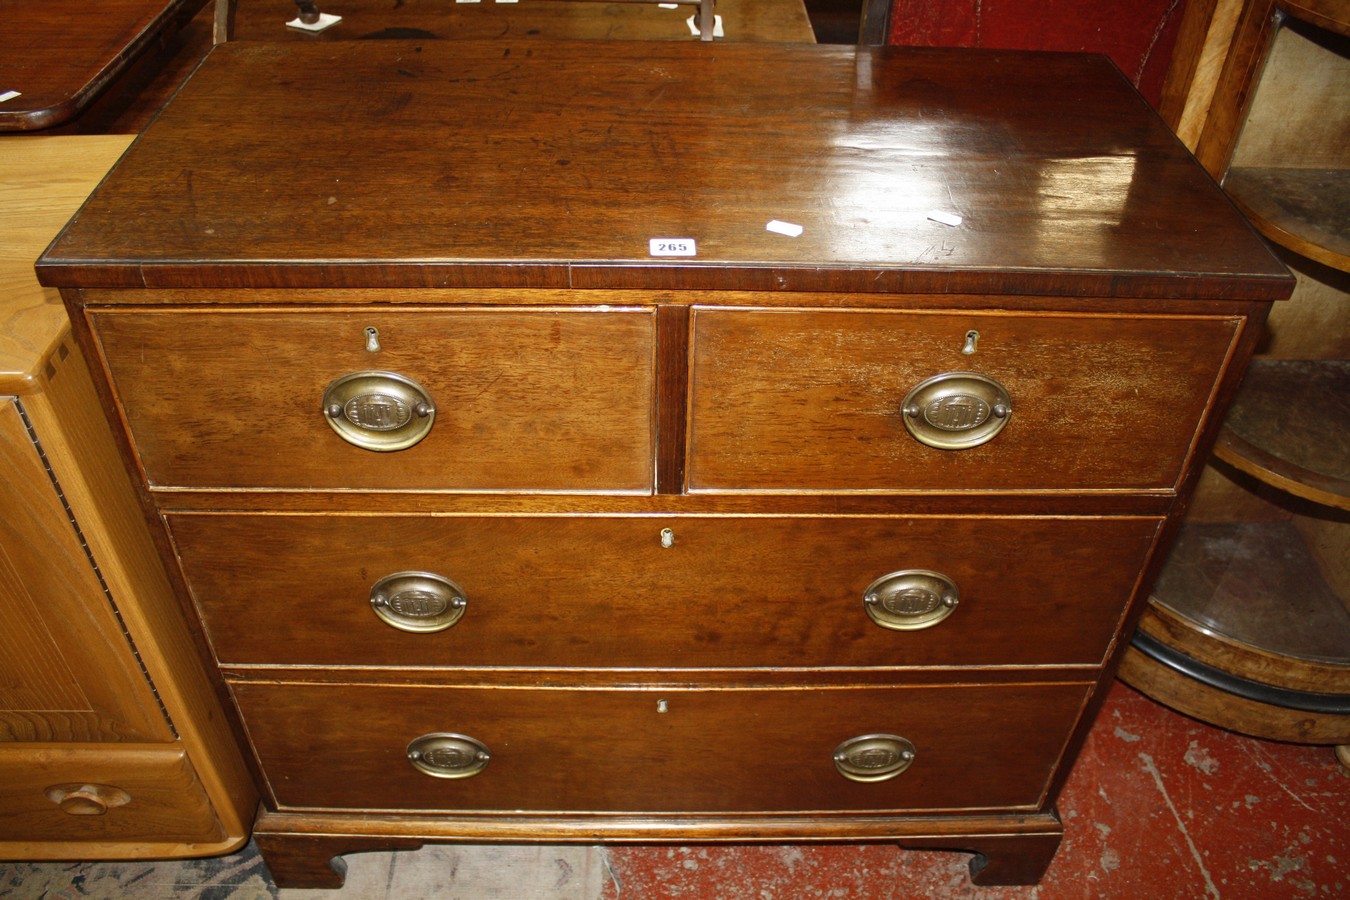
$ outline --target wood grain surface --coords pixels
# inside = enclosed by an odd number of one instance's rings
[[[7,625],[0,631],[0,744],[12,741],[168,741],[173,733],[117,617],[67,512],[54,495],[55,488],[15,403],[0,403],[0,500],[0,613]]]
[[[19,95],[0,104],[0,132],[41,130],[69,122],[163,34],[181,26],[203,4],[205,0],[102,0],[94,6],[62,0],[55,3],[5,3],[4,26],[0,31],[0,94],[15,90]]]
[[[1172,489],[1178,480],[1240,321],[1226,318],[1077,316],[798,310],[785,311],[697,309],[692,330],[689,473],[690,490],[973,491]],[[908,434],[903,411],[908,393],[926,379],[949,372],[975,372],[995,379],[1008,390],[1012,410],[1003,429],[984,445],[958,450],[933,449]],[[979,334],[973,353],[963,353],[971,330]]]
[[[1070,55],[790,45],[445,42],[222,46],[213,53],[41,264],[46,283],[67,286],[519,286],[828,289],[1035,292],[1062,294],[1272,298],[1288,291],[1283,270],[1169,131],[1103,59]],[[651,257],[652,238],[693,239],[695,257]],[[804,226],[798,239],[765,231],[774,218]],[[956,228],[929,218],[930,210],[963,216]],[[1018,83],[1017,92],[989,90],[999,83]]]
[[[68,330],[67,319],[58,291],[39,285],[33,266],[38,257],[133,140],[127,135],[102,136],[58,137],[10,136],[0,142],[0,394],[28,394],[39,388],[41,368]]]
[[[643,690],[454,688],[242,683],[233,687],[280,808],[355,809],[641,812],[989,809],[1038,807],[1086,695],[1088,684],[961,685],[862,689],[650,689]],[[914,765],[893,780],[869,784],[849,782],[834,769],[833,750],[847,738],[874,733],[899,734],[917,747]],[[494,757],[482,773],[466,779],[437,779],[415,770],[406,757],[408,743],[425,733],[463,733],[485,743]]]
[[[1157,520],[921,517],[891,518],[229,516],[180,514],[168,521],[217,657],[226,664],[501,667],[726,667],[1100,665],[1157,531]],[[371,587],[377,578],[405,570],[433,571],[463,587],[469,603],[463,618],[448,631],[426,634],[403,633],[383,623],[370,608]],[[894,632],[871,622],[861,601],[872,581],[907,568],[941,571],[957,583],[961,602],[947,619],[922,631]],[[661,529],[673,531],[673,546],[661,546]]]
[[[248,312],[177,311],[111,312],[96,316],[102,349],[115,373],[115,386],[149,482],[158,486],[330,489],[346,488],[651,492],[653,483],[655,325],[652,310],[518,309],[420,311],[372,309]],[[326,387],[341,376],[361,371],[391,371],[420,383],[437,409],[428,437],[413,447],[395,452],[375,452],[346,443],[326,422],[322,401]],[[381,350],[367,351],[364,329],[377,327]]]
[[[111,752],[107,746],[40,743],[0,744],[0,804],[5,810],[5,853],[7,857],[71,859],[182,856],[236,846],[241,842],[223,828],[211,800],[181,744],[128,744]],[[45,794],[45,786],[109,785],[131,795],[128,803],[108,808],[102,815],[68,815]]]

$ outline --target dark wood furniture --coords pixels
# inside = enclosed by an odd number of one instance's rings
[[[1162,110],[1261,233],[1272,243],[1299,280],[1292,299],[1272,312],[1259,352],[1216,445],[1216,458],[1121,671],[1130,683],[1170,706],[1216,724],[1261,737],[1336,745],[1342,761],[1350,765],[1350,416],[1350,104],[1350,7],[1344,0],[1210,0],[1189,10],[1182,57]]]
[[[873,841],[973,851],[979,883],[1037,881],[1062,838],[1054,803],[1272,301],[1289,293],[1289,276],[1131,86],[1100,57],[843,47],[520,42],[218,47],[38,264],[42,279],[61,287],[151,507],[256,757],[266,799],[254,836],[281,885],[340,885],[338,854],[436,841]],[[802,226],[796,238],[766,228],[774,220]]]
[[[85,3],[63,0],[56,2],[7,4],[0,36],[0,98],[13,94],[0,103],[0,133],[44,130],[70,124],[111,85],[132,70],[137,61],[189,21],[206,0],[106,0],[93,7]]]
[[[272,0],[217,0],[226,7],[220,14],[233,17],[228,39],[315,43],[354,40],[403,39],[417,41],[439,40],[508,39],[698,40],[704,35],[692,33],[687,20],[701,10],[692,0],[685,0],[676,8],[662,8],[659,0],[529,0],[517,3],[490,1],[468,3],[445,0],[403,0],[397,4],[373,0],[348,0],[339,6],[320,2],[320,10],[341,14],[343,21],[317,33],[286,27],[295,12],[294,4]],[[812,29],[802,0],[718,0],[714,15],[722,20],[722,40],[729,42],[814,42]]]
[[[13,137],[0,144],[0,624],[0,858],[27,860],[198,856],[232,852],[247,842],[257,795],[173,589],[166,576],[83,359],[71,340],[67,318],[55,290],[38,285],[32,263],[131,141],[125,136]]]

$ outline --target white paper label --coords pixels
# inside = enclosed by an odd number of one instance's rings
[[[12,90],[0,92],[0,102],[4,102],[15,98],[21,96],[21,92]]]
[[[932,210],[926,213],[928,219],[953,227],[961,225],[963,220],[961,216],[948,212],[937,210]]]
[[[312,24],[306,23],[297,17],[297,18],[286,23],[287,26],[294,29],[312,32],[320,32],[341,22],[343,17],[324,13],[320,13],[318,20]]]
[[[791,237],[799,237],[804,231],[803,226],[778,220],[771,220],[766,225],[766,230],[775,233]]]
[[[696,241],[691,238],[651,238],[649,242],[649,255],[659,257],[691,257],[696,255]]]
[[[721,14],[715,14],[714,19],[714,37],[725,37],[722,18]],[[693,37],[702,35],[699,28],[695,23],[696,15],[691,15],[687,20],[687,24]]]

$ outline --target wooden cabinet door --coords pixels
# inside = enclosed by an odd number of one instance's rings
[[[0,742],[129,741],[168,741],[174,739],[90,551],[86,549],[77,519],[66,505],[41,451],[41,439],[31,429],[17,401],[0,404],[0,561],[0,698]]]

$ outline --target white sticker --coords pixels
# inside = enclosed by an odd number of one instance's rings
[[[691,257],[696,255],[696,241],[691,238],[654,238],[649,240],[649,255],[661,257],[680,257],[687,256]]]
[[[320,13],[318,20],[312,24],[308,24],[297,18],[287,22],[287,27],[312,32],[320,32],[342,21],[342,16]]]
[[[804,231],[803,226],[778,220],[771,220],[765,226],[767,231],[791,237],[799,237]]]
[[[4,102],[15,98],[21,96],[21,92],[12,90],[0,93],[0,102]]]
[[[721,15],[714,15],[714,28],[713,33],[715,38],[724,37],[723,22]],[[687,24],[690,30],[691,35],[699,37],[701,33],[699,28],[695,23],[696,15],[691,15],[687,20]]]
[[[951,213],[939,210],[931,210],[926,213],[928,219],[953,227],[961,225],[963,220],[961,216]]]
[[[679,9],[680,4],[672,3],[658,3],[658,7],[664,9]]]

